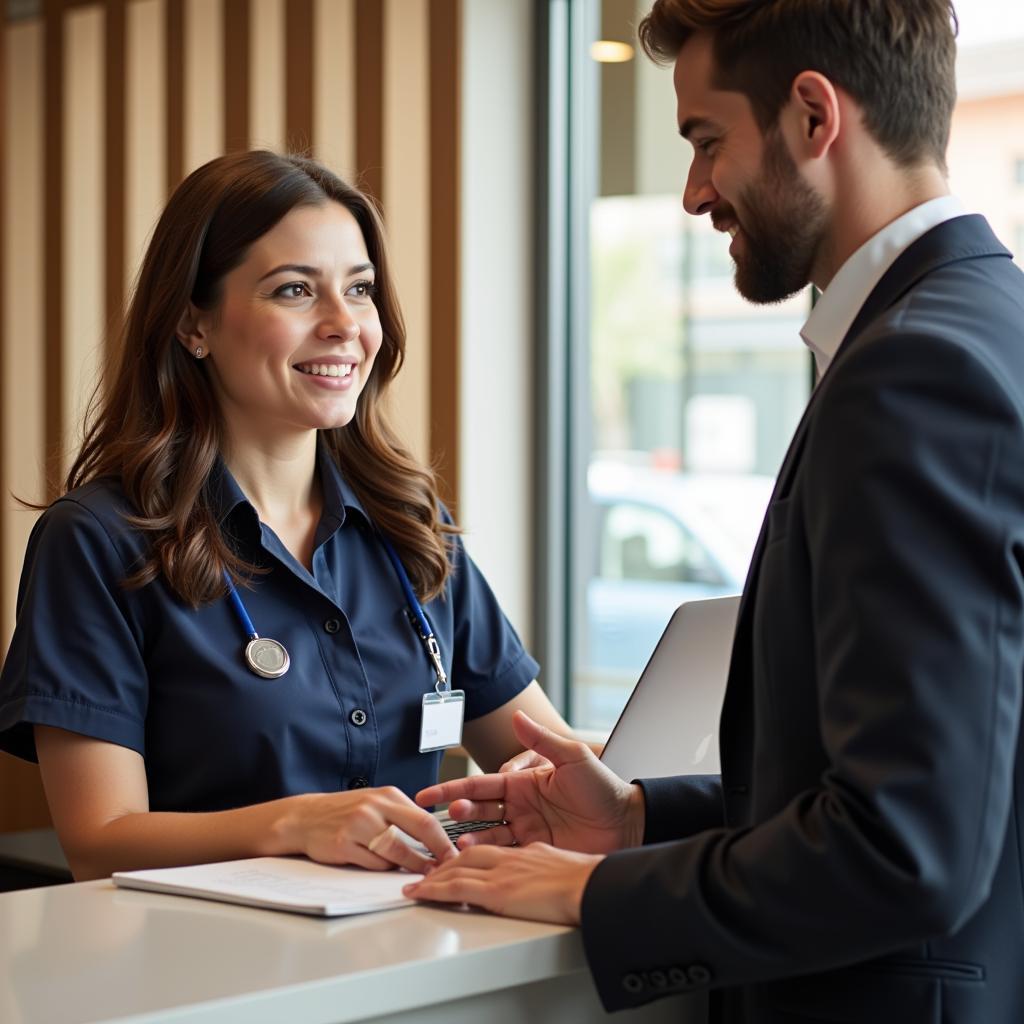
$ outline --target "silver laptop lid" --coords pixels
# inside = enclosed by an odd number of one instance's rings
[[[673,614],[615,726],[600,759],[624,780],[691,774],[714,774],[719,772],[718,726],[731,655],[740,596],[685,602]]]

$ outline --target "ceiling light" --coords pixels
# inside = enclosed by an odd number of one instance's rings
[[[634,48],[629,44],[620,41],[604,40],[598,40],[591,44],[591,56],[595,61],[603,63],[622,63],[631,60],[634,55]]]

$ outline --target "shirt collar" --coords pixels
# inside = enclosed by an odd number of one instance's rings
[[[359,513],[367,523],[371,521],[355,492],[344,478],[327,446],[319,439],[317,453],[317,460],[323,494],[323,508],[322,519],[332,518],[338,527],[345,521],[347,509]],[[240,505],[244,505],[251,511],[254,523],[258,521],[254,509],[219,455],[208,480],[208,493],[211,507],[221,523]]]
[[[328,447],[321,439],[318,444],[318,463],[324,500],[323,517],[331,516],[335,518],[339,525],[345,521],[346,511],[354,511],[361,515],[367,524],[372,525],[370,518],[352,487],[344,477]]]
[[[954,196],[946,195],[923,203],[899,217],[873,236],[852,254],[842,266],[819,298],[800,334],[815,357],[819,378],[825,373],[860,310],[877,284],[904,250],[931,229],[966,212],[962,202]]]

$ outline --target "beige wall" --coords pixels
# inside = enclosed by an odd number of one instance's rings
[[[249,145],[311,145],[311,150],[344,176],[379,183],[408,329],[409,356],[394,397],[396,421],[409,446],[425,461],[437,456],[451,493],[457,493],[458,450],[453,418],[437,411],[458,408],[457,372],[430,375],[431,310],[439,288],[451,289],[459,279],[457,215],[436,216],[447,208],[437,161],[454,164],[457,130],[443,130],[459,111],[449,95],[431,105],[432,90],[443,88],[458,59],[458,33],[445,34],[458,20],[462,0],[98,0],[92,3],[48,0],[39,18],[6,25],[2,46],[3,301],[0,322],[0,493],[0,644],[5,651],[13,626],[16,594],[24,548],[34,517],[9,496],[46,500],[46,474],[63,469],[77,441],[83,404],[107,353],[108,324],[118,316],[106,296],[111,275],[126,295],[176,168],[180,175],[225,150],[225,138],[247,137]],[[45,815],[35,778],[0,755],[0,830],[39,824]],[[429,254],[439,242],[450,264],[431,274]],[[60,46],[61,61],[46,64],[47,39]],[[446,353],[458,335],[459,323],[446,324]],[[61,103],[46,102],[47,88],[57,88]]]

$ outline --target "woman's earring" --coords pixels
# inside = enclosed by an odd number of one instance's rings
[[[195,359],[202,359],[204,350],[202,346],[197,346],[194,351]]]

